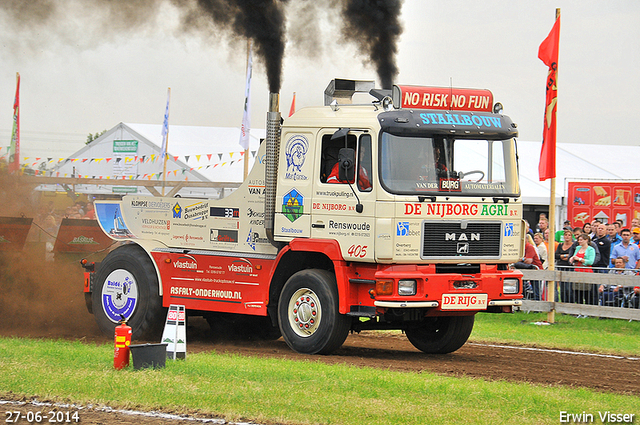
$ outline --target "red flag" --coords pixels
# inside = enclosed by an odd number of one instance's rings
[[[551,31],[545,40],[540,44],[538,56],[548,67],[548,72],[546,90],[546,98],[544,119],[543,140],[539,165],[539,179],[542,181],[556,177],[556,125],[557,103],[557,80],[560,25],[560,16],[558,16],[554,25]]]
[[[20,132],[19,99],[20,77],[19,73],[16,73],[17,85],[14,103],[13,127],[12,130],[9,154],[9,161],[8,168],[9,172],[17,172],[20,168]]]
[[[296,109],[295,107],[295,103],[296,93],[294,92],[289,114],[289,117],[293,115],[294,114]]]

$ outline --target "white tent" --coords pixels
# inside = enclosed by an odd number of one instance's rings
[[[583,144],[571,143],[558,143],[556,154],[557,171],[556,184],[556,206],[563,205],[563,199],[566,195],[567,181],[589,179],[606,181],[611,180],[640,180],[640,168],[635,166],[635,158],[640,158],[640,146]],[[538,167],[540,156],[541,142],[517,141],[520,181],[523,204],[528,205],[550,205],[550,180],[542,182],[539,180]]]
[[[74,177],[107,180],[144,180],[162,181],[164,177],[167,181],[234,182],[242,182],[244,171],[244,152],[239,144],[240,128],[234,128],[183,126],[173,125],[169,127],[168,156],[166,173],[163,177],[163,161],[161,157],[162,125],[120,123],[95,140],[66,159],[62,159],[54,169],[46,174],[53,177]],[[75,192],[96,194],[129,192],[146,193],[146,189],[107,184],[103,185],[75,185]],[[260,142],[264,137],[265,131],[261,129],[252,129],[250,133],[249,169],[252,167]],[[182,196],[216,196],[218,191],[213,189],[185,187],[178,192]]]

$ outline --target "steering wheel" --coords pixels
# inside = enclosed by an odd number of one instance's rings
[[[460,172],[460,179],[472,174],[481,174],[481,177],[475,182],[480,182],[485,177],[485,173],[481,170],[471,170],[473,171],[464,172]]]

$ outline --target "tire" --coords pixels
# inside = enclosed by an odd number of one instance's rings
[[[328,354],[339,348],[345,340],[351,327],[351,317],[339,314],[338,296],[335,276],[326,270],[308,269],[296,273],[287,280],[280,295],[278,307],[278,320],[280,329],[285,342],[296,352],[306,354]]]
[[[472,331],[475,316],[447,316],[426,318],[424,321],[408,327],[405,330],[406,335],[410,342],[418,349],[426,353],[433,354],[443,354],[455,351],[464,345]]]
[[[92,294],[93,313],[96,321],[102,332],[108,335],[113,335],[115,327],[121,319],[121,314],[126,319],[127,323],[132,329],[132,339],[159,340],[167,313],[167,309],[162,307],[162,299],[159,294],[159,286],[155,268],[150,258],[139,245],[129,244],[117,248],[109,253],[98,269],[95,283]]]

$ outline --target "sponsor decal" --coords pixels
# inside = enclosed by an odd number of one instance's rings
[[[200,202],[195,204],[190,205],[184,208],[184,219],[196,220],[203,219],[207,218],[209,212],[208,203]]]
[[[232,263],[228,265],[228,270],[237,274],[246,275],[253,273],[253,266],[251,262],[245,259],[239,259],[241,260],[236,260],[232,262]]]
[[[410,223],[408,222],[398,222],[397,225],[397,230],[396,235],[399,236],[420,236],[420,231],[414,230],[410,230]]]
[[[480,233],[470,233],[470,234],[469,238],[466,233],[461,233],[457,236],[456,233],[445,233],[445,241],[470,241],[479,241],[480,239]]]
[[[291,228],[281,227],[281,232],[284,233],[302,234],[303,233],[302,229],[295,228]]]
[[[488,294],[443,294],[442,299],[442,310],[453,309],[483,310],[487,308]]]
[[[303,213],[304,209],[303,205],[304,201],[303,195],[294,188],[284,195],[283,200],[282,211],[287,218],[292,222],[295,222]]]
[[[460,192],[461,190],[460,181],[459,179],[451,178],[442,178],[444,179],[440,179],[440,190],[443,191],[456,192]]]
[[[75,237],[72,241],[68,242],[68,244],[100,244],[97,242],[95,242],[93,238],[80,235],[80,236]]]
[[[214,229],[210,229],[210,241],[215,242],[225,242],[238,243],[238,231],[236,230]]]
[[[197,270],[198,268],[197,260],[193,256],[189,255],[181,256],[176,259],[176,260],[172,262],[174,268],[186,270]]]
[[[504,234],[505,238],[506,237],[514,236],[514,223],[505,223]]]
[[[145,200],[143,199],[131,200],[131,208],[141,208],[157,210],[167,210],[165,211],[171,210],[171,203],[163,201]]]
[[[209,214],[211,217],[226,218],[239,218],[239,208],[219,207],[210,207]]]
[[[219,290],[199,288],[181,287],[174,286],[170,288],[170,295],[179,296],[195,297],[215,299],[232,300],[242,300],[242,295],[240,291]],[[212,283],[216,283],[216,279],[212,279]]]
[[[295,135],[290,138],[286,144],[285,153],[287,164],[287,170],[285,174],[285,179],[300,180],[308,180],[308,177],[302,173],[302,167],[305,161],[309,143],[305,136],[299,135]]]
[[[343,230],[367,231],[369,231],[371,227],[369,223],[363,222],[365,223],[356,223],[340,222],[336,222],[330,219],[328,226],[330,229]]]
[[[102,306],[106,315],[112,322],[117,323],[121,320],[123,315],[127,320],[135,309],[138,295],[137,290],[137,285],[131,273],[123,269],[117,269],[110,273],[102,289]]]
[[[415,203],[404,203],[404,215],[424,215],[444,217],[447,216],[513,216],[517,215],[517,210],[513,208],[509,209],[510,206],[505,204],[492,204],[488,205],[468,204],[464,203],[460,204],[453,204],[431,203],[427,204]]]
[[[260,244],[269,243],[268,239],[266,238],[262,238],[260,237],[258,232],[253,232],[252,227],[249,231],[246,241],[247,245],[253,249],[255,252],[256,246],[256,244]]]
[[[172,210],[173,212],[173,218],[181,218],[182,212],[182,207],[178,204],[180,203],[176,203],[173,208]]]
[[[421,113],[420,116],[422,123],[426,125],[439,124],[449,124],[461,126],[472,126],[490,128],[502,128],[501,117],[470,114],[457,114],[449,113],[445,114],[441,113]]]

